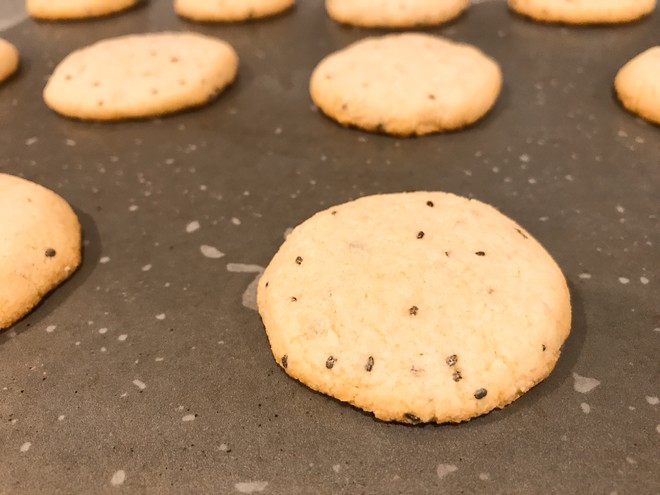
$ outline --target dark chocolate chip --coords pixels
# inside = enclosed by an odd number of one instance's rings
[[[297,300],[298,299],[294,296],[293,296],[290,298],[291,302],[296,302]]]
[[[47,248],[45,251],[45,256],[48,257],[53,257],[56,255],[56,251],[52,248]]]
[[[419,308],[416,306],[412,306],[409,310],[409,314],[412,315],[417,315]]]
[[[457,382],[461,380],[462,379],[462,375],[460,371],[455,371],[452,376],[454,381]]]
[[[417,235],[417,239],[422,239],[424,236],[425,235],[423,231],[419,231]]]
[[[297,259],[295,260],[298,265],[302,264],[303,260],[302,257],[299,256],[295,258]]]
[[[336,361],[336,358],[332,356],[329,356],[327,360],[325,365],[327,369],[332,369]]]
[[[334,209],[331,213],[332,215],[336,215],[337,213],[336,209],[335,211]]]
[[[521,229],[517,228],[516,227],[516,231],[525,239],[528,239],[528,237]]]
[[[374,364],[374,358],[371,356],[369,356],[367,360],[367,362],[365,368],[367,372],[371,372],[373,368]]]
[[[474,253],[478,256],[485,256],[485,252],[481,251],[478,251]]]
[[[431,201],[427,201],[426,204],[427,206],[432,207],[434,206],[434,203]]]
[[[474,397],[479,400],[480,399],[484,398],[487,394],[487,390],[483,388],[480,388],[474,392]]]
[[[409,422],[415,423],[419,423],[421,421],[419,417],[416,416],[411,413],[407,413],[406,412],[405,417]]]
[[[444,252],[447,257],[449,257],[450,256],[448,251],[446,251]]]
[[[287,355],[283,355],[281,359],[281,361],[282,367],[286,369],[288,365],[288,357]]]
[[[265,285],[265,287],[268,287],[269,286],[269,282],[266,282]]]
[[[457,362],[457,355],[453,354],[455,355],[451,355],[446,358],[446,364],[451,367],[452,366],[454,366]]]
[[[546,351],[546,346],[544,345],[542,345],[542,351]]]

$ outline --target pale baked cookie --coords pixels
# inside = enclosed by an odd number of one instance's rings
[[[409,0],[405,1],[397,0],[326,0],[326,9],[330,17],[337,21],[342,23],[366,27],[402,28],[423,25],[437,25],[455,18],[467,8],[470,0]]]
[[[493,106],[500,91],[502,78],[498,64],[475,47],[424,34],[406,33],[364,39],[328,56],[319,63],[311,76],[310,89],[312,100],[324,113],[342,124],[395,135],[418,135],[460,128],[475,122]]]
[[[151,33],[124,36],[101,41],[72,53],[57,66],[44,89],[44,98],[49,107],[64,115],[81,119],[108,120],[149,117],[173,112],[205,103],[212,99],[234,80],[237,70],[238,58],[236,53],[228,43],[215,38],[192,33]]]
[[[615,87],[618,97],[626,109],[656,124],[660,124],[660,46],[655,46],[636,56],[621,68],[615,78]]]
[[[375,414],[378,419],[408,422],[460,422],[510,403],[549,374],[560,355],[560,347],[569,334],[571,317],[569,292],[561,270],[542,246],[517,224],[485,203],[441,192],[417,192],[364,197],[320,212],[294,229],[272,260],[258,283],[258,305],[275,359],[287,373],[312,388]]]
[[[102,16],[118,12],[126,9],[136,4],[139,0],[26,0],[26,8],[29,14],[34,18],[53,20],[77,19]]]
[[[598,24],[623,23],[636,20],[652,12],[656,5],[656,0],[508,0],[509,7],[516,12],[541,22],[552,22],[570,24]]]
[[[19,61],[18,51],[12,44],[3,39],[0,39],[0,82],[5,80],[15,73],[18,67]]]
[[[67,279],[79,265],[81,257],[81,231],[77,217],[66,201],[53,192],[39,185],[17,177],[0,173],[0,259],[0,329],[7,328],[30,311],[46,294]]]
[[[294,6],[295,0],[174,0],[175,10],[178,15],[197,21],[236,22],[252,19],[271,16],[282,12]]]

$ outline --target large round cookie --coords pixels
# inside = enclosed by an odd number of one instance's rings
[[[484,203],[438,191],[369,196],[320,212],[296,228],[277,252],[258,283],[258,304],[275,360],[287,373],[312,388],[371,412],[379,419],[407,422],[460,422],[510,403],[549,374],[559,357],[561,345],[569,334],[571,316],[569,293],[561,270],[541,245],[516,223]]]
[[[107,120],[156,116],[203,104],[213,98],[234,80],[237,70],[238,58],[232,47],[222,40],[194,33],[152,33],[124,36],[103,40],[74,52],[66,57],[56,68],[44,90],[44,98],[49,107],[62,114],[80,119]]]
[[[288,9],[294,5],[295,0],[175,0],[175,11],[181,16],[198,21],[237,22],[251,19],[272,16]]]
[[[0,258],[0,329],[8,327],[27,313],[48,293],[71,275],[80,263],[81,249],[81,238],[80,227],[76,215],[66,201],[53,192],[39,185],[17,177],[0,173]]]
[[[319,63],[311,76],[310,91],[313,101],[324,113],[342,124],[355,126],[368,130],[397,135],[418,135],[460,128],[470,124],[482,117],[494,104],[500,91],[502,79],[498,64],[475,47],[424,34],[408,33],[366,38],[328,56]]]
[[[655,46],[636,56],[621,68],[615,79],[615,87],[618,97],[626,109],[656,124],[660,124],[660,46]]]
[[[326,0],[326,9],[330,17],[341,23],[367,27],[381,27],[400,28],[424,25],[436,25],[450,20],[456,17],[469,6],[469,0],[409,0],[404,2],[399,0]]]
[[[26,8],[29,14],[33,17],[41,19],[55,20],[68,19],[77,19],[101,16],[118,12],[126,9],[136,4],[138,0],[26,0]]]
[[[19,59],[17,49],[10,43],[3,39],[0,39],[0,83],[11,76],[17,70]]]
[[[640,18],[652,12],[656,4],[656,0],[508,0],[509,7],[516,12],[542,22],[553,22],[571,24],[601,24],[630,22]]]

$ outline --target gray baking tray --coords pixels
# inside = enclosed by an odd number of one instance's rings
[[[0,493],[245,493],[296,494],[539,493],[654,494],[660,487],[659,453],[660,233],[660,129],[623,111],[612,94],[614,73],[631,57],[659,41],[660,15],[619,27],[572,28],[535,24],[508,12],[502,2],[478,3],[453,23],[427,31],[475,44],[500,61],[506,82],[497,105],[483,121],[462,132],[404,140],[342,128],[315,111],[306,91],[310,72],[324,55],[375,32],[341,26],[326,18],[321,1],[300,0],[295,10],[269,20],[236,25],[193,24],[176,18],[169,1],[153,1],[120,15],[86,22],[40,23],[27,19],[0,34],[20,47],[22,71],[0,88],[0,170],[37,181],[64,196],[80,214],[86,242],[83,265],[75,276],[14,327],[0,334]],[[284,232],[323,208],[367,194],[422,189],[449,191],[490,202],[532,232],[550,251],[564,271],[572,291],[574,326],[559,363],[547,380],[504,409],[459,425],[408,426],[380,422],[352,407],[313,392],[285,375],[273,360],[258,314],[250,306],[254,279],[281,244]],[[63,118],[48,110],[40,96],[48,74],[67,53],[99,39],[129,33],[163,30],[192,30],[228,39],[241,55],[240,79],[221,98],[204,108],[155,120],[109,124],[85,123]],[[225,256],[211,259],[201,253],[201,245],[215,246]],[[196,220],[201,228],[189,234],[187,225]]]

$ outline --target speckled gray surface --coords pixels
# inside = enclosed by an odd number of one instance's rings
[[[85,259],[80,271],[25,319],[0,335],[0,493],[351,493],[547,493],[652,494],[660,487],[659,342],[660,130],[622,111],[612,96],[612,79],[622,63],[659,40],[660,13],[632,25],[602,28],[566,28],[533,24],[508,13],[501,2],[481,2],[454,23],[432,31],[477,44],[501,62],[506,84],[496,108],[483,122],[464,132],[403,141],[341,128],[313,110],[306,89],[311,69],[323,55],[371,32],[338,26],[325,17],[321,2],[302,0],[296,10],[271,20],[232,26],[197,25],[178,20],[165,0],[108,19],[64,24],[24,21],[0,33],[20,48],[22,72],[0,88],[0,169],[45,184],[69,200],[81,216],[86,238]],[[531,231],[553,254],[570,281],[575,321],[563,355],[549,379],[503,410],[460,425],[414,427],[381,423],[353,408],[313,392],[287,377],[274,363],[248,288],[283,240],[283,233],[320,209],[365,194],[425,188],[471,195],[493,204]],[[161,29],[191,29],[228,39],[242,56],[238,83],[207,108],[158,120],[105,125],[76,122],[54,115],[39,97],[49,71],[71,50],[108,36]]]

